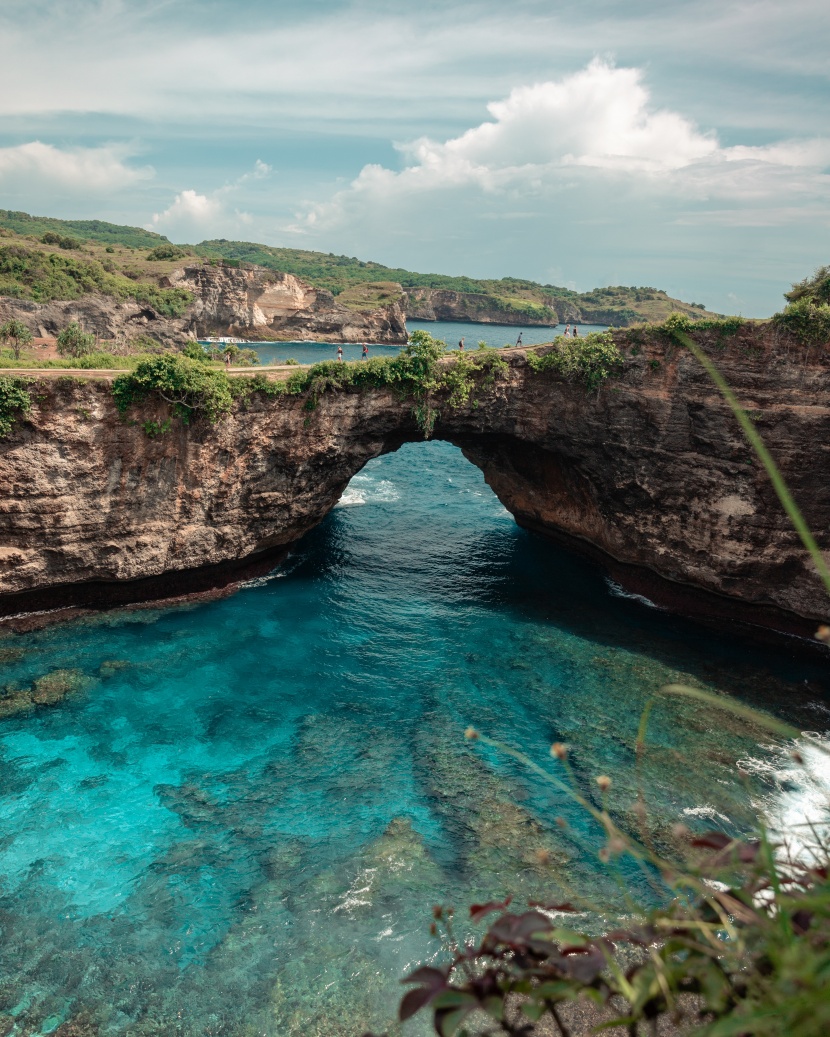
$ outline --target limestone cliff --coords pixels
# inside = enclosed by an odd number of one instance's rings
[[[123,301],[95,291],[76,300],[41,303],[25,299],[0,297],[0,322],[19,317],[37,337],[56,336],[71,320],[78,320],[86,330],[105,340],[128,340],[145,334],[163,343],[180,344],[196,337],[232,336],[253,340],[311,340],[403,344],[408,340],[401,298],[372,310],[361,311],[339,304],[331,293],[317,289],[293,275],[255,267],[237,268],[221,264],[200,263],[172,271],[161,279],[160,288],[182,288],[191,294],[193,300],[181,316],[167,316],[148,304],[129,299]]]
[[[664,292],[653,289],[597,289],[591,292],[565,296],[544,294],[540,285],[535,292],[503,297],[493,294],[464,292],[444,289],[420,288],[404,288],[405,315],[413,320],[466,322],[532,326],[555,326],[559,323],[595,324],[616,327],[628,327],[636,324],[663,321],[672,312],[684,313],[694,319],[718,317],[701,307],[671,298]]]
[[[201,264],[177,270],[164,280],[163,286],[184,288],[192,293],[196,301],[185,317],[185,332],[199,336],[231,335],[253,340],[307,340],[406,344],[407,335],[401,295],[399,300],[370,312],[356,311],[340,304],[330,292],[313,287],[296,276],[259,267],[237,268]]]
[[[430,288],[407,288],[404,292],[406,316],[411,319],[431,321],[449,321],[498,324],[520,326],[555,326],[561,321],[572,321],[580,319],[580,310],[567,300],[552,300],[549,306],[536,305],[519,307],[513,306],[491,295]]]
[[[46,379],[38,385],[36,406],[0,447],[0,609],[7,614],[69,602],[97,604],[163,596],[226,581],[236,566],[268,563],[322,519],[366,460],[421,437],[410,402],[382,390],[325,392],[311,411],[302,397],[254,395],[219,425],[178,426],[156,440],[118,417],[106,382]],[[594,555],[624,585],[680,611],[712,617],[723,616],[808,635],[829,612],[821,586],[785,515],[724,402],[691,355],[654,334],[620,332],[616,337],[626,356],[624,371],[594,395],[552,373],[533,372],[523,350],[505,350],[509,371],[464,408],[442,410],[434,434],[459,445],[519,522]],[[746,326],[737,336],[719,341],[715,332],[698,335],[752,413],[815,533],[825,540],[830,526],[830,482],[826,468],[830,435],[830,353],[797,345],[769,327]],[[134,415],[141,421],[168,413],[160,402]]]

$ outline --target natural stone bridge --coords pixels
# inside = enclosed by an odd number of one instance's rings
[[[311,411],[302,397],[253,395],[218,425],[179,426],[155,439],[119,417],[105,381],[54,378],[38,384],[38,403],[0,448],[0,615],[74,606],[105,606],[227,586],[255,568],[265,568],[330,511],[351,479],[369,459],[422,437],[409,402],[384,389],[324,393]],[[828,611],[824,592],[803,549],[728,408],[692,356],[652,334],[621,332],[615,335],[626,357],[625,370],[594,395],[554,374],[533,372],[523,350],[505,351],[508,373],[467,407],[442,410],[434,435],[458,445],[520,524],[558,539],[598,559],[623,585],[671,608],[710,619],[721,617],[809,636]],[[757,422],[815,533],[823,538],[830,524],[830,484],[827,479],[830,405],[827,351],[797,347],[768,326],[758,326],[718,344],[713,334],[704,342]],[[167,416],[165,404],[143,406],[140,420]]]

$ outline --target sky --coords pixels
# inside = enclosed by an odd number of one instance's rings
[[[481,277],[519,276],[583,291],[610,284],[653,286],[721,312],[762,318],[781,308],[783,291],[830,259],[830,8],[826,0],[577,0],[532,0],[400,3],[386,0],[69,0],[3,0],[0,4],[0,207],[65,218],[97,218],[153,229],[180,243],[220,237],[343,254],[409,269]]]

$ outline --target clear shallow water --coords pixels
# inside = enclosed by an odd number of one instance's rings
[[[351,483],[340,505],[272,578],[257,581],[232,598],[199,607],[122,613],[0,642],[1,684],[24,687],[54,670],[70,670],[78,693],[56,706],[0,721],[0,1014],[16,1018],[15,1034],[49,1033],[68,1017],[108,1034],[338,1035],[386,1029],[400,993],[398,977],[435,951],[427,932],[433,902],[464,904],[498,895],[581,894],[600,904],[615,901],[614,884],[595,856],[602,840],[568,801],[498,755],[465,742],[461,732],[471,723],[544,761],[551,740],[571,742],[578,780],[589,790],[598,772],[614,777],[611,803],[623,819],[636,791],[632,749],[642,706],[656,686],[680,679],[732,691],[809,729],[829,728],[824,671],[731,644],[613,593],[597,570],[516,527],[473,467],[447,443],[415,444],[372,462]],[[790,771],[782,748],[728,716],[676,702],[654,710],[644,776],[658,840],[679,816],[693,826],[741,829],[760,809],[786,827],[818,796],[817,787]],[[747,785],[735,775],[737,760],[752,774]],[[548,849],[552,863],[542,867],[534,854]]]

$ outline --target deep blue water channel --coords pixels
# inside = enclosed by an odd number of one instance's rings
[[[163,610],[125,611],[0,641],[1,684],[23,687],[56,670],[68,671],[78,693],[53,706],[0,721],[0,1012],[15,1035],[47,1034],[71,1018],[105,1035],[345,1035],[387,1029],[400,993],[399,976],[437,951],[427,932],[433,902],[464,904],[508,893],[586,898],[588,926],[617,905],[614,881],[596,856],[603,838],[566,798],[502,755],[463,740],[468,723],[523,750],[547,767],[552,740],[571,744],[577,782],[591,794],[597,773],[613,777],[609,803],[623,824],[636,792],[633,745],[643,704],[664,682],[679,681],[727,691],[811,730],[828,730],[825,671],[778,654],[740,646],[620,595],[593,566],[518,528],[458,449],[435,442],[409,445],[371,463],[352,481],[341,503],[276,572],[220,602]],[[643,778],[657,839],[678,819],[698,828],[745,829],[761,811],[780,829],[800,819],[820,789],[789,770],[785,747],[723,713],[672,700],[654,709]],[[635,897],[647,896],[635,876],[624,873]]]

